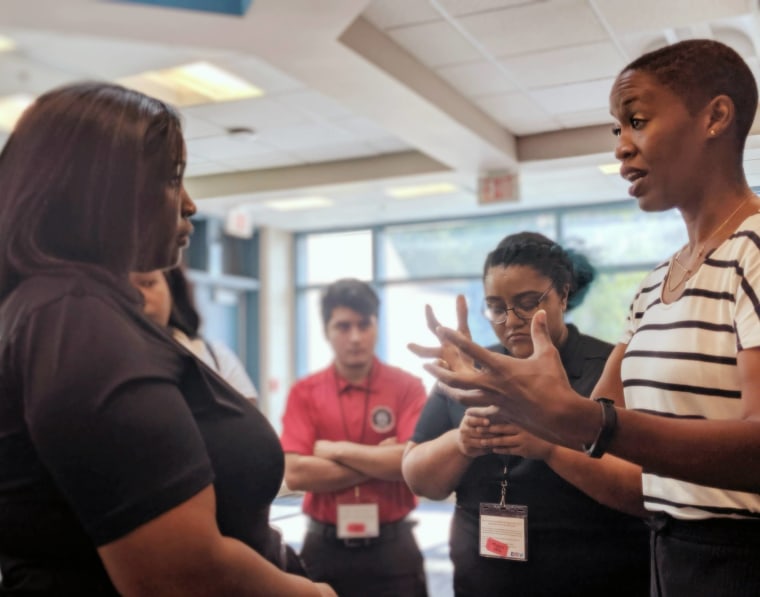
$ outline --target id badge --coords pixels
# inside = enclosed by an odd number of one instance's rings
[[[379,534],[379,511],[377,503],[350,503],[350,504],[337,504],[337,520],[336,531],[337,537],[342,539],[359,538],[366,538],[377,537]]]
[[[527,522],[528,508],[524,505],[509,505],[503,506],[493,503],[480,503],[480,556],[484,557],[523,561],[527,561]]]

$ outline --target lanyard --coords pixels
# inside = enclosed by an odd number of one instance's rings
[[[502,469],[502,478],[500,482],[500,500],[498,505],[500,509],[504,509],[507,507],[506,496],[508,484],[508,457],[499,456],[499,459],[501,463]]]
[[[367,377],[367,384],[365,389],[362,422],[361,434],[357,443],[363,444],[365,437],[369,400],[371,390],[370,385],[372,370],[370,370]],[[337,372],[334,370],[336,389],[337,390],[336,395],[341,416],[341,419],[345,438],[349,441],[353,441],[349,433],[343,401],[341,399],[341,392],[339,388],[339,380]],[[350,389],[350,384],[348,385],[346,389]]]

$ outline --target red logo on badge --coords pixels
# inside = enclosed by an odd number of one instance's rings
[[[365,532],[366,528],[366,524],[359,522],[355,522],[347,524],[347,531],[351,533],[360,533]]]
[[[504,543],[493,538],[489,537],[486,541],[486,545],[485,546],[487,550],[501,557],[506,557],[508,552],[508,545]]]

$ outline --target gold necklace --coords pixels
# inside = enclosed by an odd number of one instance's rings
[[[685,245],[674,255],[673,260],[667,274],[667,290],[671,293],[685,283],[694,271],[694,266],[701,264],[708,242],[714,238],[728,223],[750,199],[745,199],[731,212],[725,220],[707,236],[698,249],[696,259],[691,267],[685,266],[679,259],[680,255],[688,245]],[[683,270],[683,274],[676,284],[672,284],[673,265],[676,264]]]

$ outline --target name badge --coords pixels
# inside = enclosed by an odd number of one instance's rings
[[[521,505],[507,505],[503,506],[493,503],[480,503],[480,548],[479,555],[483,557],[496,558],[523,561],[527,561],[527,506]]]
[[[379,536],[379,513],[378,504],[374,503],[355,503],[351,504],[337,504],[337,526],[336,531],[337,537],[342,539],[359,538],[369,538]]]

